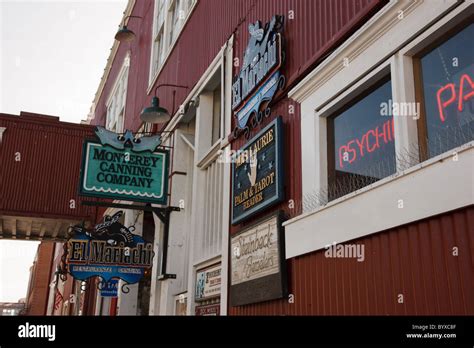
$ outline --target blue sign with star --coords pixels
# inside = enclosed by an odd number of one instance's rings
[[[254,137],[233,156],[232,161],[232,224],[237,224],[257,214],[264,209],[280,202],[283,200],[282,139],[282,121],[281,116],[279,116]]]

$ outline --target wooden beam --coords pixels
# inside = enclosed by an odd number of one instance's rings
[[[44,236],[46,231],[46,227],[44,222],[42,222],[41,225],[40,230],[39,239],[42,240]]]
[[[12,239],[16,239],[17,229],[17,219],[13,219],[12,228]]]
[[[26,233],[26,240],[29,240],[30,238],[31,233],[32,229],[32,225],[33,221],[29,219],[27,228]]]
[[[57,236],[59,232],[60,228],[62,225],[62,223],[61,222],[57,222],[54,228],[52,235],[52,239],[55,239]]]

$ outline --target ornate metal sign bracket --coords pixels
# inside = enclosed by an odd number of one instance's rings
[[[125,204],[108,202],[81,201],[81,205],[108,207],[125,209],[138,210],[153,212],[160,220],[164,225],[163,248],[163,254],[161,266],[161,271],[158,280],[176,279],[176,274],[170,274],[166,272],[167,264],[168,245],[169,233],[169,229],[170,213],[173,211],[180,211],[179,207],[170,206],[166,207],[155,207],[148,205]]]

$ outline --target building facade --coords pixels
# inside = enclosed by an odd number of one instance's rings
[[[123,223],[154,244],[155,259],[151,272],[138,284],[130,285],[127,293],[119,292],[117,300],[101,299],[97,293],[94,309],[87,314],[150,315],[176,315],[473,314],[474,299],[467,295],[473,287],[472,261],[474,224],[473,149],[473,51],[467,46],[472,33],[473,5],[468,1],[413,1],[409,0],[301,1],[136,0],[128,2],[123,21],[135,34],[133,42],[115,42],[87,121],[115,132],[161,132],[163,144],[170,149],[169,205],[181,208],[171,213],[168,237],[161,221],[151,213],[126,210]],[[156,94],[173,118],[165,124],[144,124],[138,116]],[[111,215],[118,209],[110,208],[97,215]]]

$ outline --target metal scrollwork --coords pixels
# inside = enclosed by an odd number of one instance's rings
[[[121,286],[121,289],[122,293],[126,294],[130,292],[129,284],[124,282]]]

